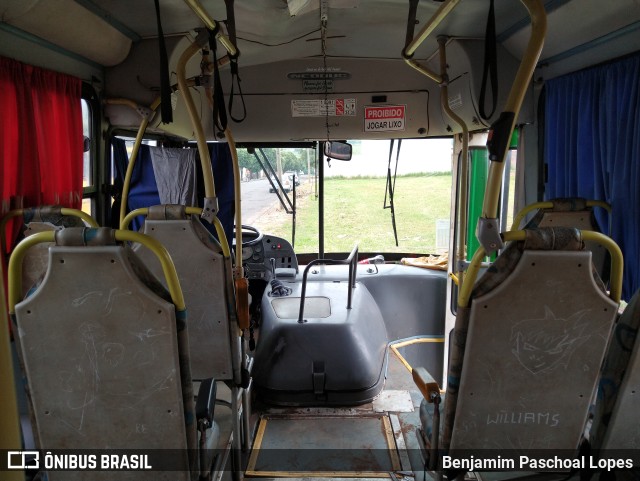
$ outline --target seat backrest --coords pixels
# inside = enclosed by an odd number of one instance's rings
[[[595,218],[593,207],[600,206],[610,211],[610,207],[604,202],[589,201],[583,198],[559,198],[531,206],[541,205],[536,214],[527,224],[525,228],[529,229],[547,227],[570,227],[582,230],[601,231]],[[602,279],[606,281],[609,277],[608,268],[610,260],[606,248],[596,242],[586,241],[585,248],[592,252],[592,261]],[[518,227],[514,223],[514,229]]]
[[[592,268],[590,251],[584,251],[580,231],[562,227],[526,231],[523,241],[512,241],[474,287],[467,307],[459,308],[452,343],[448,390],[446,395],[443,443],[445,449],[577,449],[584,430],[604,353],[617,310],[617,303],[608,297]]]
[[[48,270],[42,283],[32,295],[15,306],[14,323],[18,333],[20,358],[26,379],[37,446],[42,449],[173,449],[185,472],[138,472],[135,479],[190,479],[191,453],[196,447],[193,395],[188,358],[184,312],[178,311],[165,291],[145,269],[127,246],[116,245],[111,229],[68,228],[49,235],[56,244],[49,249]],[[50,471],[49,480],[85,479],[87,473]]]
[[[98,227],[97,223],[84,212],[59,206],[43,206],[39,207],[20,209],[9,212],[1,222],[0,235],[4,243],[5,227],[9,219],[22,216],[23,230],[22,235],[26,237],[39,232],[59,230],[68,227],[82,227],[86,224],[91,227]],[[47,268],[49,244],[43,243],[33,247],[28,252],[23,261],[23,271],[22,275],[23,297],[27,294],[29,290],[42,280]],[[4,247],[0,251],[4,253]]]
[[[240,383],[239,340],[235,326],[235,314],[230,260],[222,254],[220,246],[195,215],[187,215],[183,206],[154,206],[149,208],[148,215],[143,227],[143,233],[154,238],[163,244],[173,259],[189,311],[189,341],[192,375],[194,379],[214,378],[218,380],[228,380],[233,379]],[[162,275],[161,266],[153,254],[142,245],[135,245],[134,250],[152,273],[161,279]]]
[[[640,326],[640,290],[631,299],[617,323],[604,362],[599,387],[590,442],[593,449],[640,449],[640,411],[638,410],[637,397],[640,392],[640,344],[637,339]]]

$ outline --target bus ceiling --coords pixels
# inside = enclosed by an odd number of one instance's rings
[[[353,0],[264,2],[236,0],[234,9],[241,83],[247,115],[244,122],[232,124],[236,139],[241,142],[295,141],[355,138],[414,138],[450,135],[461,131],[441,110],[439,84],[408,67],[402,57],[410,4],[404,0]],[[128,0],[56,0],[40,1],[0,0],[0,54],[33,64],[73,74],[93,83],[105,99],[125,99],[147,109],[157,97],[160,84],[157,23],[153,2],[136,2],[134,9]],[[640,42],[640,9],[634,0],[603,2],[596,0],[544,0],[548,16],[548,33],[533,81],[520,113],[519,123],[533,122],[540,81],[633,52]],[[461,0],[453,13],[441,21],[412,57],[438,72],[438,36],[447,36],[448,89],[449,104],[473,131],[486,129],[497,117],[499,111],[485,120],[479,110],[484,63],[485,26],[489,0]],[[530,28],[527,12],[520,2],[496,0],[495,5],[498,80],[497,105],[503,105],[510,84],[526,46]],[[160,13],[168,57],[168,72],[176,72],[177,62],[205,22],[189,8],[192,0],[161,0]],[[181,98],[174,92],[174,122],[163,125],[159,115],[150,119],[149,130],[192,139],[193,131]],[[113,127],[138,128],[141,113],[120,103],[106,105],[106,114]],[[438,1],[417,2],[415,15],[417,31],[444,3]],[[202,75],[202,55],[196,55],[186,64],[186,75],[197,83],[212,78],[209,70]],[[224,2],[203,2],[203,9],[211,19],[225,20],[228,16]],[[228,65],[221,66],[220,73],[227,106],[232,79]],[[201,112],[207,112],[204,87],[193,87]],[[209,115],[204,115],[203,126],[209,140],[216,140]],[[237,116],[243,109],[237,96],[232,114]],[[324,43],[320,5],[328,5],[324,17]],[[218,58],[227,54],[219,45]]]

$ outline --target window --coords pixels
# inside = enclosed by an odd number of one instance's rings
[[[347,162],[332,160],[324,165],[324,247],[326,253],[349,252],[356,242],[361,252],[378,253],[442,253],[448,249],[446,238],[448,234],[451,198],[451,179],[452,139],[406,139],[402,141],[396,168],[397,139],[389,162],[390,140],[350,140],[353,148],[353,159]],[[318,253],[318,208],[316,174],[317,151],[310,148],[286,148],[279,151],[284,190],[292,190],[292,179],[296,177],[296,205],[295,250],[299,253]],[[252,224],[263,232],[293,240],[292,217],[279,200],[259,165],[251,166],[243,161],[246,151],[239,150],[240,165],[244,167],[242,192],[243,224]],[[387,179],[389,168],[394,192],[393,204],[398,246],[395,241]],[[277,172],[277,151],[265,148],[264,152]],[[260,200],[257,206],[249,212],[253,196]],[[444,228],[444,239],[437,235]]]
[[[81,101],[82,111],[83,134],[85,141],[85,150],[83,156],[83,190],[82,211],[90,215],[95,214],[95,203],[94,196],[96,191],[94,177],[94,168],[92,160],[92,151],[91,144],[93,141],[92,129],[91,106],[84,97]]]

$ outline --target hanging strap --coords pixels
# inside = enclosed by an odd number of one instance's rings
[[[239,76],[238,66],[237,62],[237,58],[230,58],[230,63],[232,79],[231,84],[231,89],[228,108],[231,119],[235,122],[240,123],[245,120],[247,114],[245,102],[242,91],[241,84],[241,80]],[[238,94],[242,103],[242,115],[239,117],[235,117],[233,114],[234,88],[236,83],[238,87]]]
[[[159,0],[154,0],[155,5],[160,61],[160,79],[161,109],[161,118],[163,123],[167,124],[173,122],[172,114],[171,91],[169,76],[167,53],[164,35],[161,23]]]
[[[495,19],[494,6],[494,0],[490,0],[490,5],[486,28],[483,75],[480,94],[479,105],[479,112],[482,119],[487,120],[494,114],[497,102],[498,86],[497,60]],[[486,92],[488,79],[491,83],[492,99],[492,106],[491,111],[487,114],[485,106],[486,100]]]
[[[224,95],[221,82],[217,54],[217,50],[216,35],[219,28],[219,24],[217,24],[215,29],[210,31],[209,40],[209,44],[213,57],[213,73],[214,85],[213,98],[214,102],[213,109],[213,119],[214,137],[216,133],[215,130],[217,129],[222,132],[225,131],[228,123],[227,118],[224,100]]]
[[[409,8],[406,33],[405,48],[413,41],[414,34],[416,22],[416,17],[419,0],[410,0],[409,4]]]
[[[234,122],[239,123],[245,120],[247,112],[246,110],[246,106],[241,86],[241,78],[239,77],[238,58],[240,54],[236,39],[235,17],[234,8],[234,0],[225,0],[227,19],[226,24],[230,40],[236,48],[237,52],[234,56],[229,55],[231,75],[231,87],[228,107],[229,115]],[[239,117],[234,116],[233,111],[233,105],[235,93],[235,87],[236,83],[238,88],[238,94],[242,103],[242,115]]]

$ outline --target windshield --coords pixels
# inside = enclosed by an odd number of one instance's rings
[[[391,154],[389,140],[362,140],[350,141],[353,147],[352,161],[324,160],[324,206],[325,252],[349,252],[356,242],[361,252],[443,253],[448,249],[449,222],[451,198],[451,165],[453,141],[449,139],[413,139],[394,142]],[[251,154],[245,149],[239,149],[239,159],[242,170],[242,200],[243,224],[253,225],[263,232],[282,237],[292,242],[297,253],[318,253],[318,178],[317,151],[311,148],[265,148]],[[293,192],[294,188],[296,218],[295,235],[293,229]],[[269,177],[263,172],[262,165],[269,171]],[[276,183],[277,177],[281,179],[281,186]]]

